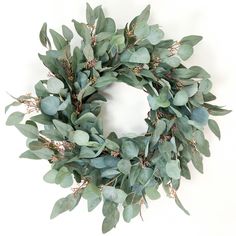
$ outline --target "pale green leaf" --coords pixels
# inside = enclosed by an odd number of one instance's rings
[[[18,124],[22,121],[25,115],[24,113],[20,112],[14,112],[8,116],[6,123],[6,125],[10,126]]]
[[[191,45],[187,44],[181,44],[179,48],[177,53],[182,60],[186,60],[192,56],[193,52],[193,47]]]
[[[31,151],[29,150],[28,150],[24,152],[20,155],[20,158],[25,158],[35,160],[40,160],[40,158]]]
[[[88,2],[86,4],[86,19],[88,24],[92,26],[94,25],[95,21],[95,15],[93,10]]]
[[[120,216],[119,212],[117,208],[116,208],[108,215],[110,216],[106,216],[103,221],[102,226],[102,231],[104,234],[108,232],[116,226],[119,220],[119,216]]]
[[[117,79],[117,78],[113,76],[109,75],[105,75],[100,77],[96,80],[95,87],[97,88],[101,88],[107,86],[112,83],[118,80]]]
[[[220,129],[216,121],[211,119],[208,120],[208,125],[212,132],[220,139],[221,138],[221,134]]]
[[[64,86],[64,83],[60,80],[56,78],[53,77],[51,78],[47,81],[47,88],[50,93],[59,94],[62,88],[63,90]]]
[[[50,219],[52,219],[56,217],[60,214],[66,211],[70,211],[74,209],[74,208],[78,203],[80,200],[80,194],[77,194],[77,196],[73,194],[69,194],[67,197],[57,200],[55,204],[54,205],[53,209],[51,213]]]
[[[180,59],[177,57],[171,56],[173,57],[167,57],[162,60],[163,62],[174,68],[178,67],[181,63]]]
[[[194,151],[191,159],[194,167],[201,173],[203,173],[203,159],[199,152],[195,151]]]
[[[90,44],[86,44],[83,50],[84,55],[88,62],[89,61],[90,61],[94,59],[94,54],[92,46]]]
[[[52,118],[49,116],[43,114],[39,114],[39,115],[34,116],[30,118],[31,120],[37,123],[47,125],[51,125],[52,123]]]
[[[207,108],[201,107],[197,108],[196,108],[192,111],[191,118],[191,119],[202,125],[206,125],[207,124],[209,115],[207,110],[205,109]]]
[[[104,198],[108,200],[112,201],[119,204],[119,203],[123,203],[125,200],[127,196],[127,195],[124,191],[120,189],[116,189],[115,187],[108,186],[104,186],[102,192]]]
[[[58,33],[55,31],[51,29],[49,31],[53,39],[54,44],[57,50],[61,50],[64,49],[67,44],[67,43],[63,36],[62,36]]]
[[[126,175],[128,175],[130,172],[131,168],[131,164],[129,160],[128,160],[123,159],[119,161],[117,166],[120,171],[121,172]]]
[[[53,122],[53,123],[58,131],[64,136],[62,137],[68,137],[70,132],[73,131],[72,125],[71,127],[70,125],[63,122],[59,120],[54,119]]]
[[[156,200],[160,198],[160,193],[158,192],[156,187],[146,187],[145,190],[145,192],[150,199],[152,200]]]
[[[179,179],[181,175],[180,176],[181,171],[180,167],[179,160],[169,160],[171,161],[167,162],[166,167],[166,172],[169,177],[175,179]]]
[[[58,171],[54,169],[52,169],[48,171],[43,177],[44,181],[48,183],[55,183],[55,180],[58,173]]]
[[[122,156],[123,154],[124,158],[131,159],[138,156],[139,150],[139,148],[134,142],[130,141],[123,141],[121,149],[122,153]]]
[[[49,96],[44,98],[43,98],[40,103],[40,105],[42,112],[46,114],[47,115],[48,115],[52,116],[56,114],[60,105],[60,101],[59,98],[58,98],[54,96]]]
[[[73,33],[67,26],[63,25],[62,28],[63,35],[68,42],[70,42],[73,38]]]
[[[89,140],[89,134],[86,132],[81,130],[77,130],[73,132],[72,137],[72,141],[76,143],[78,145],[83,146],[88,144]]]
[[[199,43],[202,39],[203,38],[202,36],[194,35],[189,35],[191,36],[187,36],[181,39],[180,43],[183,44],[188,44],[192,46],[194,46]]]
[[[160,30],[158,25],[153,25],[151,26],[150,27],[150,31],[148,36],[147,39],[152,45],[156,45],[157,44],[161,41],[164,36],[164,33],[161,29]]]
[[[178,91],[175,95],[174,99],[173,100],[173,104],[176,106],[184,106],[188,101],[188,95],[185,90],[181,89],[183,90]]]
[[[148,51],[145,47],[142,47],[140,48],[136,51],[132,53],[130,59],[129,57],[129,62],[134,63],[141,63],[145,64],[150,62],[150,55]]]
[[[79,158],[94,158],[96,155],[94,151],[90,148],[85,146],[82,146],[79,154]]]
[[[16,124],[16,128],[25,136],[29,138],[36,139],[38,138],[39,134],[38,129],[34,126],[27,124]]]

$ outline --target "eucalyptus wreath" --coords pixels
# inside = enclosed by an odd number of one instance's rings
[[[49,70],[48,79],[40,80],[35,86],[36,97],[29,94],[14,98],[16,100],[6,107],[6,112],[10,107],[25,104],[28,110],[24,113],[17,111],[9,115],[6,124],[15,126],[27,139],[27,150],[19,156],[23,158],[27,158],[35,160],[47,160],[52,168],[42,177],[46,182],[59,185],[64,188],[73,187],[69,195],[56,201],[51,214],[51,219],[66,211],[70,211],[76,207],[82,197],[87,200],[88,212],[92,211],[102,202],[102,211],[104,218],[102,225],[102,232],[106,233],[116,226],[119,220],[121,208],[124,221],[129,222],[135,217],[140,214],[142,205],[148,206],[148,199],[154,200],[160,198],[159,187],[162,186],[169,197],[173,198],[176,203],[185,213],[189,214],[180,201],[177,195],[177,191],[182,177],[190,180],[189,162],[202,174],[203,172],[203,156],[210,156],[209,143],[204,135],[204,128],[207,124],[211,130],[220,140],[220,130],[215,120],[209,118],[209,115],[218,116],[227,114],[231,111],[210,103],[217,98],[210,92],[212,85],[209,74],[201,66],[192,66],[188,69],[183,63],[194,53],[194,46],[202,40],[201,36],[193,35],[187,36],[178,41],[170,39],[163,41],[164,33],[157,24],[151,25],[147,24],[150,13],[149,5],[123,29],[116,29],[115,21],[111,18],[105,16],[101,6],[92,9],[87,3],[86,15],[87,23],[83,23],[73,20],[76,32],[82,38],[80,47],[71,48],[71,42],[74,38],[74,34],[66,25],[62,26],[62,35],[51,29],[49,31],[55,47],[53,47],[47,33],[47,23],[43,24],[40,33],[40,42],[47,48],[46,55],[39,54],[39,58]],[[101,89],[115,82],[122,82],[146,92],[150,109],[145,120],[148,128],[146,134],[134,137],[118,137],[113,131],[107,136],[104,135],[100,113],[102,104],[107,100],[102,94]]]

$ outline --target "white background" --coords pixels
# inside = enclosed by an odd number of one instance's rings
[[[26,0],[9,0],[0,2],[0,38],[1,42],[0,63],[1,72],[0,77],[1,84],[0,99],[1,112],[0,121],[1,130],[0,207],[1,224],[0,235],[22,235],[26,236],[57,235],[102,235],[101,230],[102,216],[100,207],[91,213],[87,213],[85,202],[81,203],[73,212],[66,213],[51,221],[49,219],[50,212],[55,201],[69,193],[70,189],[60,189],[60,187],[44,183],[42,179],[43,174],[49,169],[48,163],[43,161],[20,160],[17,156],[25,150],[24,138],[13,128],[5,127],[4,123],[6,118],[3,112],[3,107],[12,101],[6,94],[6,91],[16,96],[32,91],[34,83],[40,79],[45,79],[47,71],[38,59],[37,52],[45,52],[38,39],[38,33],[42,23],[46,21],[50,27],[56,30],[64,23],[72,27],[71,19],[85,20],[85,1],[79,0],[42,0],[38,1]],[[164,192],[161,199],[150,203],[149,209],[143,209],[144,222],[139,218],[135,219],[130,225],[121,221],[109,236],[133,234],[137,235],[196,236],[236,236],[236,194],[235,117],[234,111],[229,116],[217,118],[222,132],[222,139],[220,143],[212,134],[208,134],[211,146],[211,157],[204,160],[205,175],[200,174],[192,168],[192,181],[183,180],[179,192],[179,196],[186,207],[191,213],[190,217],[183,214],[175,205],[173,200],[166,198]],[[207,69],[212,76],[212,80],[214,84],[213,91],[218,97],[217,103],[224,105],[235,111],[236,92],[236,72],[235,47],[236,37],[235,26],[236,18],[234,1],[226,0],[222,1],[208,0],[180,0],[176,1],[166,0],[141,1],[135,0],[91,0],[90,4],[95,7],[99,4],[103,5],[106,13],[115,19],[119,27],[122,27],[142,10],[150,2],[152,6],[150,22],[159,24],[166,33],[166,38],[180,39],[184,36],[191,34],[203,35],[204,39],[195,49],[195,54],[185,65],[200,65]],[[116,85],[106,91],[109,95],[109,104],[103,109],[106,116],[105,131],[114,130],[121,134],[133,132],[140,134],[145,131],[145,125],[143,119],[146,115],[147,109],[147,104],[145,95],[126,86]]]

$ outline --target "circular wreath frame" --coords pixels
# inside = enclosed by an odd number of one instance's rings
[[[185,213],[190,214],[182,205],[176,193],[180,185],[181,178],[190,179],[189,161],[199,172],[203,173],[202,155],[210,156],[209,144],[204,135],[204,126],[208,124],[213,133],[220,139],[220,130],[215,120],[209,119],[209,115],[225,115],[231,111],[209,103],[217,98],[210,91],[212,85],[209,74],[200,66],[185,67],[182,62],[186,60],[193,54],[193,47],[202,40],[202,36],[192,35],[183,38],[179,41],[170,40],[163,40],[164,33],[158,25],[148,25],[148,20],[150,13],[150,4],[123,29],[116,29],[115,21],[111,18],[105,16],[100,5],[94,9],[87,3],[86,15],[87,23],[80,23],[73,19],[76,32],[82,39],[81,46],[72,49],[70,44],[74,37],[74,33],[66,26],[62,26],[63,35],[49,29],[55,48],[54,50],[47,33],[47,24],[44,23],[40,32],[40,41],[47,49],[46,55],[39,54],[39,58],[49,70],[49,79],[39,81],[35,86],[36,97],[28,94],[15,98],[14,102],[6,107],[6,111],[12,106],[25,104],[27,108],[26,113],[16,111],[9,115],[6,124],[15,126],[27,139],[27,150],[19,157],[37,160],[42,159],[48,160],[51,164],[51,168],[43,177],[46,182],[60,185],[65,188],[74,185],[70,194],[56,202],[51,213],[51,218],[76,207],[82,197],[87,200],[88,211],[93,211],[103,199],[103,211],[104,218],[102,226],[103,233],[108,232],[117,225],[120,217],[119,205],[123,205],[123,218],[127,222],[141,213],[141,205],[147,205],[147,198],[154,200],[160,197],[158,189],[161,184],[168,196],[173,198],[177,204]],[[127,137],[119,137],[112,131],[106,138],[103,133],[102,120],[99,115],[102,104],[106,99],[99,91],[113,82],[122,82],[146,92],[150,110],[145,120],[148,126],[147,133],[133,138]]]

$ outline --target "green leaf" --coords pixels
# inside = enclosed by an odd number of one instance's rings
[[[92,113],[90,112],[86,112],[88,113],[85,113],[79,117],[79,119],[75,121],[75,124],[78,125],[82,125],[88,123],[93,123],[95,122],[97,117]]]
[[[100,77],[96,80],[95,87],[97,88],[101,88],[107,86],[112,83],[118,80],[117,79],[117,78],[113,76],[109,75],[105,75]]]
[[[114,169],[104,169],[106,170],[102,170],[101,175],[102,178],[106,178],[110,179],[118,175],[119,173],[120,175],[120,172]]]
[[[208,79],[202,79],[200,83],[199,90],[201,92],[204,94],[208,94],[210,91],[212,87],[212,82]]]
[[[129,179],[130,181],[130,185],[133,186],[135,184],[138,177],[140,173],[141,169],[139,166],[132,166],[130,173]]]
[[[49,31],[53,39],[54,44],[57,50],[61,50],[64,49],[67,44],[66,40],[61,35],[55,31],[51,29]]]
[[[183,90],[178,91],[175,95],[174,99],[173,100],[173,104],[176,106],[184,106],[188,101],[188,95],[185,90],[181,89]]]
[[[191,70],[195,72],[196,74],[197,72],[196,78],[201,78],[206,79],[210,78],[210,74],[205,70],[203,68],[199,66],[191,66],[190,69]]]
[[[208,120],[208,125],[211,131],[220,139],[221,137],[220,129],[216,121],[211,119]]]
[[[42,26],[41,31],[40,29],[40,33],[39,35],[40,41],[44,47],[47,47],[47,45],[50,49],[51,45],[50,41],[47,35],[47,23],[44,23]]]
[[[22,121],[25,115],[24,113],[20,112],[14,112],[8,116],[6,123],[6,125],[10,126],[18,124]]]
[[[72,137],[72,141],[76,143],[78,145],[83,146],[88,144],[89,140],[89,134],[86,132],[81,130],[77,130],[73,132]]]
[[[40,105],[42,112],[46,114],[47,115],[48,115],[52,116],[56,114],[60,105],[60,101],[59,98],[58,98],[54,96],[50,96],[43,98],[41,101]]]
[[[61,187],[66,188],[70,187],[73,183],[73,179],[71,174],[68,169],[64,166],[63,168],[62,166],[57,174],[55,181],[56,184],[60,184]]]
[[[31,141],[28,145],[29,149],[35,151],[33,150],[38,150],[43,148],[44,147],[44,143],[40,141]]]
[[[98,8],[97,9],[97,13],[98,17],[97,21],[95,34],[97,34],[103,31],[103,30],[105,23],[105,18],[104,13],[101,7],[100,7]]]
[[[193,134],[194,138],[196,142],[196,146],[198,151],[202,153],[204,155],[208,157],[210,156],[209,143],[205,138],[203,132],[199,130],[196,130]]]
[[[28,150],[24,152],[20,155],[20,158],[25,158],[35,160],[40,160],[40,158],[31,151],[29,150]]]
[[[96,156],[95,152],[91,149],[85,146],[82,146],[80,151],[79,158],[94,158]]]
[[[140,172],[138,177],[138,181],[143,185],[149,184],[148,183],[153,175],[153,169],[151,168],[142,168]]]
[[[115,21],[111,18],[105,18],[105,20],[103,30],[104,32],[115,33],[116,31],[116,26]]]
[[[45,159],[47,160],[51,159],[52,155],[54,155],[54,152],[50,149],[45,147],[37,150],[32,150],[33,153],[41,159]]]
[[[87,207],[89,212],[90,212],[96,208],[99,204],[101,201],[101,197],[96,197],[98,198],[92,198],[87,200]]]
[[[77,205],[80,200],[81,196],[80,194],[77,194],[77,196],[73,194],[69,194],[67,197],[57,200],[55,204],[54,205],[53,209],[51,213],[50,219],[52,219],[56,217],[60,214],[64,212],[69,210],[69,211],[73,210],[76,205]]]
[[[148,51],[145,47],[142,47],[140,48],[136,51],[132,53],[130,59],[129,57],[129,62],[134,63],[141,63],[145,64],[150,62],[150,55]]]
[[[191,118],[191,119],[195,121],[201,125],[205,125],[207,124],[209,115],[207,110],[203,107],[198,107],[200,108],[196,108],[192,111]]]
[[[55,183],[56,177],[58,173],[58,171],[54,169],[52,169],[48,171],[43,177],[44,181],[48,183]]]
[[[161,29],[160,30],[158,25],[153,25],[151,26],[150,27],[150,31],[148,36],[147,39],[152,45],[156,45],[157,44],[162,40],[164,36],[164,33]]]
[[[91,61],[95,58],[94,57],[93,49],[90,44],[86,44],[83,50],[84,55],[87,60],[87,61]]]
[[[180,46],[177,53],[182,60],[186,60],[192,56],[193,52],[193,47],[191,45],[187,44],[184,44],[180,45]]]
[[[128,205],[124,207],[123,213],[123,217],[125,222],[129,223],[131,220],[132,219],[138,215],[140,211],[140,205],[138,204],[131,204],[133,205]]]
[[[47,88],[50,93],[59,94],[62,88],[63,90],[64,86],[64,83],[60,80],[56,78],[53,77],[51,78],[47,81]]]
[[[198,73],[198,72],[190,70],[191,69],[181,68],[177,68],[179,69],[175,69],[173,75],[178,78],[183,79],[187,79],[195,77]]]
[[[91,199],[100,198],[101,194],[100,189],[95,185],[93,183],[89,183],[83,191],[82,197],[88,200],[89,199]]]
[[[30,118],[31,120],[37,123],[47,125],[51,125],[52,123],[52,118],[49,116],[43,114],[39,114],[39,115],[34,116]]]
[[[119,151],[120,148],[118,144],[117,143],[112,141],[108,139],[106,139],[105,142],[106,147],[111,150],[114,151]]]
[[[62,24],[62,29],[63,35],[68,42],[70,42],[73,38],[73,33],[67,26],[63,25]]]
[[[204,101],[207,102],[214,101],[216,98],[217,97],[213,94],[209,92],[208,94],[203,94]]]
[[[121,148],[122,154],[125,157],[123,158],[131,159],[138,156],[139,150],[139,148],[134,142],[130,141],[123,141],[122,144]]]
[[[175,197],[175,202],[180,209],[184,211],[187,215],[191,215],[190,214],[185,208],[179,199],[177,195]]]
[[[119,212],[117,208],[116,208],[108,215],[110,216],[106,216],[103,221],[102,226],[102,231],[104,234],[108,232],[116,226],[119,220],[120,213]]]
[[[131,168],[131,164],[129,160],[128,160],[123,159],[119,161],[117,166],[120,171],[121,172],[126,175],[128,175],[130,172]]]
[[[119,204],[120,203],[122,204],[125,200],[127,196],[127,195],[124,191],[120,189],[116,189],[115,187],[108,186],[104,186],[102,191],[103,197],[107,200],[109,200]]]
[[[199,84],[195,83],[188,86],[186,86],[182,89],[187,93],[188,97],[191,97],[197,93],[198,89],[198,85]]]
[[[115,35],[111,38],[110,42],[111,48],[113,47],[118,48],[124,46],[125,39],[123,33],[122,35],[120,34],[116,35]]]
[[[55,119],[54,118],[53,123],[58,131],[61,133],[63,137],[68,137],[70,132],[74,130],[73,129],[72,126],[60,121],[61,120],[57,120]]]
[[[204,37],[195,35],[189,35],[191,36],[187,36],[181,39],[180,44],[188,44],[192,46],[194,46],[199,43],[202,39]]]
[[[100,42],[104,40],[112,38],[110,37],[113,36],[113,33],[107,32],[102,32],[96,35],[96,42]],[[105,43],[104,41],[103,43]]]
[[[94,25],[95,21],[95,17],[94,12],[89,3],[86,3],[86,19],[88,24],[92,26]]]
[[[77,32],[83,39],[85,43],[86,44],[90,44],[91,42],[91,36],[90,31],[87,25],[83,23],[80,23],[74,20],[73,21],[74,25]]]
[[[178,67],[181,63],[180,59],[177,57],[173,56],[171,57],[167,57],[162,60],[163,62],[174,68]]]
[[[145,192],[150,199],[152,200],[156,200],[160,198],[160,194],[157,190],[156,187],[146,187],[145,190]]]
[[[37,139],[39,135],[38,129],[35,127],[31,125],[27,124],[16,124],[16,128],[25,136],[32,139]]]
[[[165,131],[166,127],[166,123],[162,120],[158,120],[156,124],[156,126],[152,136],[151,143],[153,145],[155,145],[158,141],[161,135]]]
[[[154,95],[155,96],[148,95],[147,99],[148,99],[149,104],[152,110],[156,110],[160,107],[161,107],[165,108],[170,106],[170,103],[167,96],[163,96],[162,93],[158,96]]]
[[[40,80],[38,83],[37,82],[35,86],[34,86],[36,94],[38,97],[44,97],[49,96],[49,94],[46,88]]]
[[[10,107],[14,106],[18,106],[22,104],[21,103],[17,101],[15,101],[5,107],[5,113],[7,113],[7,111],[8,111]]]
[[[232,110],[230,110],[219,108],[209,108],[208,111],[210,115],[217,116],[221,116],[229,114]]]
[[[194,151],[191,159],[192,161],[193,166],[201,173],[203,173],[203,159],[199,152],[195,151]]]
[[[181,174],[180,176],[181,171],[180,167],[179,160],[169,160],[171,161],[167,162],[166,167],[166,172],[169,177],[175,179],[180,179]]]
[[[108,217],[116,208],[117,210],[117,205],[116,203],[109,200],[104,199],[104,201],[102,211],[103,215]]]
[[[150,5],[148,5],[141,13],[136,19],[136,21],[134,27],[134,33],[137,38],[137,39],[141,40],[147,38],[150,32],[150,29],[148,25],[147,24],[148,19],[150,15]]]

